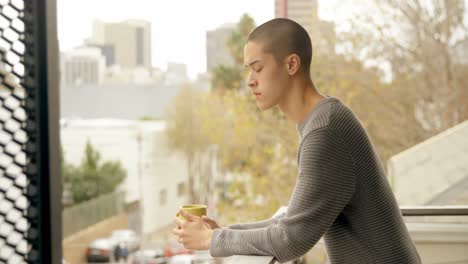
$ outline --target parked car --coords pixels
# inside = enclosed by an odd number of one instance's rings
[[[88,262],[108,262],[112,261],[113,257],[113,246],[112,242],[108,239],[99,239],[92,241],[88,246],[86,253],[86,257]]]
[[[132,252],[138,250],[140,246],[140,242],[139,238],[135,232],[135,231],[128,229],[123,229],[121,230],[116,230],[112,232],[110,239],[111,240],[116,244],[124,244],[126,245],[129,252]]]
[[[134,253],[133,260],[132,264],[167,264],[168,259],[164,256],[164,252],[161,250],[147,249],[143,249],[145,250],[140,250]]]

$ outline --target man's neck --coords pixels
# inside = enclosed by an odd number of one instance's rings
[[[301,124],[307,117],[312,109],[316,106],[318,102],[325,98],[324,96],[317,92],[314,85],[312,81],[296,81],[292,86],[289,92],[285,97],[283,101],[279,105],[280,109],[291,119],[297,124]]]

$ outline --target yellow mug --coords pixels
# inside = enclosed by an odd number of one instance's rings
[[[183,205],[179,206],[179,209],[191,214],[194,215],[202,217],[202,216],[206,216],[207,212],[207,207],[206,205],[190,204],[186,204],[188,205]],[[180,219],[184,221],[186,220],[183,216],[178,213],[177,214],[176,216]]]

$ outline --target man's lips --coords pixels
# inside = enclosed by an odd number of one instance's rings
[[[255,97],[256,96],[260,96],[262,94],[259,92],[254,92]]]

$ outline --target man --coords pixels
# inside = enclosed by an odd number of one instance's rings
[[[114,260],[118,262],[120,261],[121,253],[121,248],[119,242],[114,248]]]
[[[323,96],[316,90],[309,74],[312,55],[311,41],[306,31],[299,24],[283,18],[271,20],[257,27],[250,35],[244,49],[244,65],[250,70],[248,84],[256,98],[257,106],[263,110],[277,106],[297,124],[300,140],[298,159],[298,178],[287,211],[282,217],[255,223],[243,224],[220,228],[215,221],[180,212],[188,221],[175,220],[177,226],[173,231],[186,248],[197,250],[210,250],[213,257],[224,257],[234,255],[272,255],[281,263],[293,260],[307,253],[323,235],[331,263],[422,263],[405,225],[397,203],[385,175],[384,171],[368,136],[358,120],[351,111],[336,98]]]

